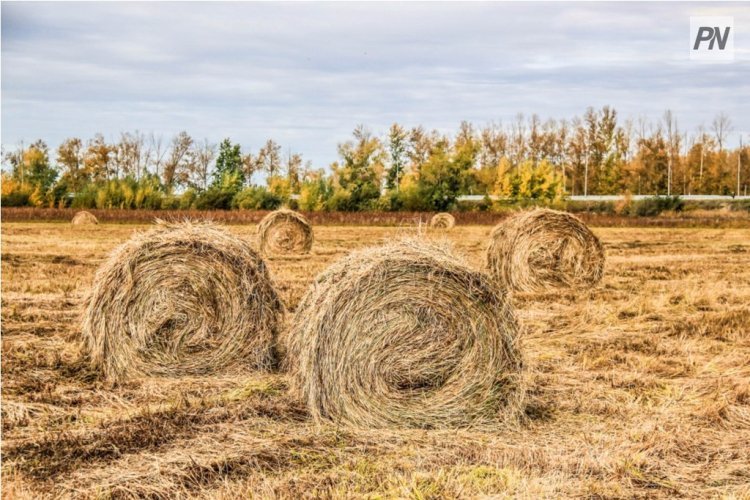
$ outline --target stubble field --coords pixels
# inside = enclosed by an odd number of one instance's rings
[[[593,228],[608,252],[605,278],[598,288],[577,292],[517,295],[514,299],[524,330],[523,344],[529,387],[521,426],[492,432],[415,430],[357,430],[333,425],[315,426],[302,405],[287,394],[284,374],[248,374],[175,379],[151,378],[114,385],[104,382],[89,368],[78,343],[80,304],[95,271],[110,250],[146,225],[114,224],[75,228],[65,223],[6,223],[2,225],[2,475],[4,498],[91,497],[327,498],[584,497],[590,498],[677,497],[750,498],[750,229]],[[269,259],[269,267],[288,308],[293,311],[316,274],[351,250],[424,231],[405,225],[399,227],[317,226],[312,255]],[[482,263],[490,226],[458,226],[447,233],[427,232],[424,238],[446,238],[477,267]],[[254,225],[233,225],[229,230],[254,243]]]

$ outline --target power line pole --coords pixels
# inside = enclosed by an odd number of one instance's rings
[[[740,134],[740,147],[738,152],[737,163],[737,184],[736,195],[739,196],[740,194],[740,183],[741,161],[742,151],[743,147],[742,142],[742,137]]]
[[[668,152],[668,172],[667,185],[667,196],[671,196],[671,189],[672,167],[672,148],[671,139],[670,142],[670,146]]]
[[[585,158],[585,169],[584,190],[584,196],[587,196],[588,173],[589,161],[589,155],[587,150]]]
[[[706,133],[702,132],[701,139],[701,155],[700,159],[699,182],[699,188],[702,194],[703,190],[703,178],[704,156],[705,138],[705,134]]]
[[[683,186],[682,193],[683,195],[688,194],[687,181],[687,176],[689,164],[688,159],[689,152],[688,145],[688,135],[686,131],[683,137],[684,157],[684,163],[682,164],[683,182]]]

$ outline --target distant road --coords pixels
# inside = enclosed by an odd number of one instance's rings
[[[710,201],[715,200],[722,201],[745,200],[750,200],[750,196],[736,196],[736,197],[720,195],[679,195],[680,199],[688,201]],[[581,196],[578,195],[565,198],[574,201],[618,201],[624,199],[626,195],[595,195]],[[458,201],[474,201],[479,202],[485,199],[485,195],[464,195],[457,197]],[[635,201],[647,199],[656,197],[653,195],[632,195],[631,199]],[[497,200],[501,198],[493,194],[488,197],[493,200]],[[666,197],[666,195],[659,195],[659,197]]]

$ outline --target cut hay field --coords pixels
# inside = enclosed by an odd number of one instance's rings
[[[316,426],[304,406],[287,395],[288,380],[284,374],[254,374],[144,379],[113,385],[102,381],[86,364],[78,343],[80,305],[96,270],[110,250],[147,225],[121,224],[75,227],[67,223],[15,222],[2,224],[2,486],[4,498],[82,497],[333,498],[581,497],[592,498],[750,498],[750,228],[593,228],[604,244],[608,263],[600,286],[579,292],[527,293],[513,298],[523,327],[522,345],[529,381],[521,426],[490,431],[359,430],[333,425]],[[417,234],[417,228],[401,227],[317,226],[311,255],[268,258],[271,273],[287,306],[293,311],[315,276],[350,250]],[[481,266],[491,226],[458,226],[447,232],[427,231],[426,238],[449,238],[474,266]],[[254,225],[231,225],[230,231],[255,243]]]

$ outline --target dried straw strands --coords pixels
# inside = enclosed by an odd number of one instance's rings
[[[437,229],[452,229],[455,225],[455,218],[449,213],[438,213],[433,215],[430,221],[430,227]]]
[[[526,292],[532,292],[558,288],[574,288],[594,285],[602,279],[605,260],[603,247],[599,240],[581,220],[568,213],[546,209],[535,209],[530,211],[516,213],[496,226],[491,233],[491,240],[487,253],[486,265],[489,272],[511,290]]]
[[[293,390],[304,400],[315,419],[330,419],[362,427],[389,427],[442,428],[496,425],[515,421],[523,398],[522,361],[519,351],[516,319],[504,293],[496,288],[484,274],[473,270],[444,247],[413,240],[405,240],[389,245],[355,252],[330,267],[317,278],[300,305],[289,333],[285,366],[291,373]]]
[[[136,235],[116,249],[97,272],[83,317],[82,333],[92,361],[109,379],[121,379],[133,376],[156,375],[172,376],[206,374],[237,365],[262,369],[274,366],[274,344],[282,319],[283,307],[263,261],[248,244],[220,228],[208,223],[189,223],[168,224],[160,222],[156,229]]]
[[[93,225],[98,224],[98,220],[94,215],[87,211],[78,211],[74,216],[70,223],[73,225]]]
[[[309,253],[313,243],[313,232],[311,224],[304,216],[294,211],[286,209],[281,209],[270,213],[263,218],[258,227],[258,233],[259,245],[262,253],[267,255],[293,253]]]

